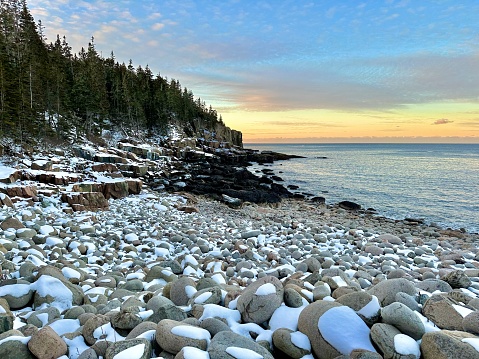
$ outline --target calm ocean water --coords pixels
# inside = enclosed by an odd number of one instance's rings
[[[444,227],[464,228],[473,233],[479,232],[479,145],[475,144],[263,144],[251,144],[244,147],[260,150],[270,150],[283,153],[299,155],[307,158],[276,162],[270,168],[285,180],[285,185],[294,184],[300,187],[299,191],[324,196],[327,203],[336,203],[343,200],[353,201],[367,208],[371,207],[377,210],[379,214],[396,219],[403,219],[407,217],[422,218],[428,223],[434,222]]]

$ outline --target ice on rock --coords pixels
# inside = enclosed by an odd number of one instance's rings
[[[319,318],[318,327],[321,334],[326,341],[342,354],[349,355],[355,349],[363,349],[376,352],[370,340],[370,330],[363,320],[358,316],[354,310],[346,306],[334,307],[328,310]]]
[[[255,295],[261,296],[265,296],[271,294],[275,294],[276,292],[276,287],[271,283],[266,283],[257,288]]]
[[[226,353],[230,355],[236,359],[263,359],[263,356],[256,352],[252,350],[244,348],[236,347],[231,346],[233,347],[227,347],[225,351],[226,351]]]
[[[414,355],[418,359],[420,358],[421,354],[420,347],[418,343],[411,337],[404,334],[398,334],[394,336],[394,347],[396,352],[402,355]]]

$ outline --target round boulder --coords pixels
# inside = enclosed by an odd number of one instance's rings
[[[278,278],[271,276],[266,276],[257,280],[244,289],[237,301],[237,308],[241,314],[243,321],[247,323],[253,323],[260,324],[269,320],[276,309],[282,304],[284,291],[282,283]]]

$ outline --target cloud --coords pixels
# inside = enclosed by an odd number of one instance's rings
[[[444,119],[439,119],[435,121],[434,121],[433,125],[442,125],[447,124],[455,122],[448,119],[442,118]]]
[[[161,23],[157,23],[153,24],[151,28],[156,31],[163,29],[165,26],[165,24]]]

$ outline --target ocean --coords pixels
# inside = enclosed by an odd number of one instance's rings
[[[281,161],[267,166],[284,180],[284,185],[296,185],[300,187],[297,191],[325,197],[327,205],[346,200],[355,202],[366,208],[373,208],[381,215],[394,219],[421,218],[427,223],[434,223],[446,228],[463,228],[472,233],[479,233],[479,144],[473,144],[246,144],[245,148],[260,150],[269,150],[288,154],[304,156],[306,158]],[[265,166],[253,165],[252,172]]]

